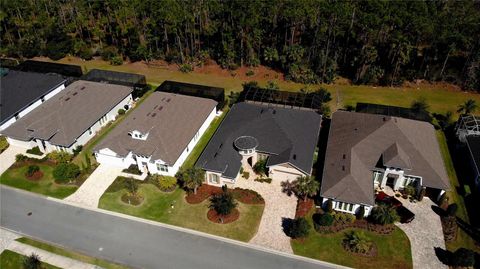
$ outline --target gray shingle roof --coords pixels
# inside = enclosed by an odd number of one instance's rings
[[[405,167],[409,166],[405,173],[423,177],[423,186],[443,189],[449,189],[449,182],[434,129],[430,123],[407,119],[378,115],[342,111],[338,111],[333,114],[326,154],[321,190],[321,196],[347,202],[374,205],[373,170],[381,159],[387,163]]]
[[[241,157],[235,148],[233,143],[240,136],[253,136],[258,142],[257,151],[271,154],[266,165],[273,165],[283,163],[289,163],[307,174],[311,173],[315,148],[317,144],[321,121],[321,116],[315,112],[307,110],[280,108],[248,103],[238,103],[233,106],[199,158],[196,165],[206,170],[221,172],[224,177],[235,178],[239,171],[241,164]]]
[[[65,80],[62,76],[55,74],[45,74],[29,72],[24,72],[12,70],[8,70],[8,73],[0,78],[0,123],[2,123],[13,117],[14,115],[53,90],[65,82]]]
[[[65,89],[50,99],[46,101],[27,115],[21,118],[9,127],[2,131],[3,135],[24,141],[28,141],[34,138],[46,140],[55,145],[68,147],[74,143],[78,137],[99,120],[132,92],[132,88],[116,85],[85,81],[78,80],[72,83]]]
[[[131,113],[104,139],[93,149],[97,152],[102,149],[107,148],[122,156],[126,156],[129,152],[133,152],[138,155],[151,156],[153,160],[161,160],[170,165],[174,164],[188,144],[195,135],[217,104],[216,100],[162,92],[154,92],[138,107]],[[135,139],[127,134],[135,130],[148,134],[147,139],[143,140]]]

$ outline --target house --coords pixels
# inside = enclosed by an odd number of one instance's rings
[[[471,165],[473,172],[473,182],[474,182],[476,186],[478,191],[480,192],[480,136],[467,136],[466,139],[466,143],[468,150],[470,154],[469,156],[471,161]]]
[[[268,176],[276,181],[294,180],[300,176],[311,175],[314,155],[317,144],[322,116],[312,110],[276,107],[242,102],[234,105],[223,121],[199,158],[196,165],[206,171],[206,183],[213,185],[233,184],[240,179],[242,166],[245,171],[252,171],[252,167],[260,160],[267,159]]]
[[[5,129],[40,105],[54,96],[64,89],[66,80],[62,76],[55,74],[46,74],[31,72],[26,72],[11,70],[5,68],[1,68],[0,89],[0,131]]]
[[[342,212],[357,213],[362,205],[365,210],[365,215],[369,215],[370,211],[375,205],[375,189],[390,188],[394,190],[400,190],[409,185],[413,185],[419,191],[424,187],[427,195],[437,197],[449,188],[449,182],[433,125],[427,122],[389,116],[343,111],[333,112],[326,153],[320,193],[324,207],[329,199],[334,209]]]
[[[62,91],[39,106],[34,110],[18,120],[0,133],[5,136],[10,144],[25,148],[30,148],[38,146],[41,151],[47,153],[56,150],[62,150],[72,153],[75,148],[86,143],[105,125],[116,118],[119,109],[127,107],[132,101],[131,93],[132,89],[128,87],[80,80],[72,83]]]
[[[133,111],[103,140],[94,148],[95,155],[98,162],[126,168],[133,164],[138,166],[139,171],[157,174],[173,176],[178,170],[215,117],[217,102],[210,99],[194,97],[162,92],[154,92],[138,107]]]

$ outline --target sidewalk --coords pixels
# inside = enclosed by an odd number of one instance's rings
[[[15,158],[17,154],[25,154],[26,150],[26,149],[10,145],[5,151],[0,154],[0,175],[4,173],[11,165],[15,163]]]

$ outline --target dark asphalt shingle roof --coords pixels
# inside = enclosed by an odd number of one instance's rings
[[[286,108],[270,107],[262,105],[247,103],[237,103],[231,109],[199,158],[196,165],[206,170],[221,172],[224,177],[235,178],[241,166],[241,157],[234,146],[234,141],[240,136],[253,136],[258,142],[257,151],[271,154],[266,165],[272,165],[284,163],[288,163],[309,175],[312,169],[314,152],[317,144],[321,122],[321,115],[309,110],[298,110]]]
[[[2,123],[13,117],[14,115],[53,90],[66,81],[62,76],[55,74],[46,74],[30,72],[25,72],[12,70],[8,70],[8,73],[0,78],[0,123]]]
[[[173,166],[184,150],[203,124],[217,104],[216,100],[162,92],[154,92],[137,108],[131,113],[104,139],[99,144],[95,146],[94,151],[98,152],[99,150],[107,148],[122,156],[127,156],[130,151],[137,155],[148,156],[152,156],[152,160],[161,160],[172,166]],[[146,140],[135,139],[127,134],[135,130],[142,132],[143,134],[148,133]]]
[[[326,153],[320,196],[351,203],[374,205],[373,170],[382,158],[384,162],[405,167],[406,175],[414,175],[423,177],[423,186],[441,189],[449,189],[449,181],[433,126],[426,122],[388,116],[342,111],[338,111],[333,114]]]
[[[124,86],[85,81],[80,80],[72,83],[62,91],[14,123],[9,127],[2,131],[3,135],[24,141],[28,141],[35,138],[44,140],[48,140],[51,144],[68,147],[72,145],[78,137],[99,120],[132,92],[132,88]]]
[[[469,148],[470,153],[475,165],[478,172],[480,173],[480,136],[467,136],[466,139],[468,148]]]

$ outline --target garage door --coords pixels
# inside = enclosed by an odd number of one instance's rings
[[[273,169],[272,172],[273,172],[271,177],[275,180],[285,181],[287,180],[292,181],[297,179],[299,177],[304,175],[301,174],[288,172],[288,171],[281,170],[277,169]]]

